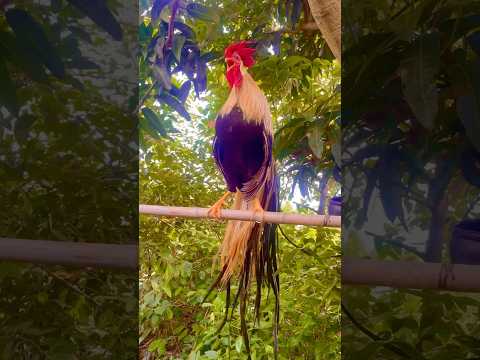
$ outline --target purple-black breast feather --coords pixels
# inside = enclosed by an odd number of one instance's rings
[[[234,192],[238,189],[244,188],[245,184],[250,183],[249,189],[246,188],[247,198],[253,197],[259,189],[261,183],[264,179],[265,175],[258,172],[266,173],[266,168],[271,164],[272,158],[272,136],[267,134],[263,125],[264,124],[244,121],[242,112],[238,107],[234,107],[231,112],[224,116],[219,116],[216,120],[215,131],[216,132],[213,143],[213,155],[217,164],[225,179],[229,191]],[[258,177],[258,184],[251,185],[251,179]]]

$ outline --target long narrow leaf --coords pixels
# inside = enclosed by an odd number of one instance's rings
[[[183,104],[169,93],[164,92],[158,96],[158,100],[166,104],[172,108],[187,120],[191,121],[191,118],[189,114],[186,110]]]
[[[67,0],[69,2],[90,18],[94,23],[105,31],[112,36],[112,38],[118,41],[122,40],[123,36],[123,32],[121,26],[108,8],[104,0]]]
[[[0,55],[0,105],[4,105],[8,110],[11,113],[16,115],[18,112],[18,108],[16,94],[16,90],[14,85],[10,78],[4,59]]]
[[[54,48],[49,41],[41,25],[29,14],[25,11],[17,9],[11,9],[6,12],[6,18],[8,23],[14,32],[18,41],[22,43],[24,49],[29,52],[31,57],[38,59],[38,62],[42,63],[51,71],[53,75],[59,78],[63,78],[65,75],[65,69],[62,61]]]

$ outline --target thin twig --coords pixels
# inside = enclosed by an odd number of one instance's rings
[[[298,207],[304,208],[312,211],[316,213],[316,214],[320,214],[317,210],[313,209],[313,208],[306,205],[295,202],[293,203]]]
[[[392,240],[384,239],[384,236],[372,233],[373,232],[366,231],[365,233],[375,238],[375,239],[391,245],[408,251],[416,255],[422,259],[425,260],[425,254],[417,250],[413,247],[402,243],[398,241]]]
[[[412,3],[408,3],[397,12],[397,13],[390,17],[390,22],[392,21],[403,14],[405,11],[409,9],[411,5],[415,3],[415,1],[410,2]]]
[[[72,290],[85,297],[85,299],[89,300],[93,303],[98,306],[100,306],[100,304],[92,297],[76,286],[72,284],[66,280],[58,276],[54,273],[49,271],[44,268],[41,269],[44,271],[50,276],[56,279],[64,284]]]
[[[312,255],[307,252],[304,251],[304,248],[296,244],[287,236],[283,230],[283,228],[279,225],[278,227],[281,233],[286,240],[293,246],[298,249],[299,249],[309,255]]]
[[[146,100],[150,95],[150,94],[155,87],[157,86],[158,82],[156,81],[154,81],[151,86],[146,92],[140,100],[139,103],[135,109],[133,113],[133,115],[137,115],[140,109]]]
[[[307,249],[296,244],[287,236],[280,225],[278,225],[278,229],[279,228],[281,233],[286,240],[293,246],[301,251],[306,254],[313,257],[318,260],[326,259],[327,257],[322,258],[313,251],[309,249]],[[334,255],[329,257],[327,258],[336,258],[342,256],[340,255]]]
[[[463,217],[464,219],[468,218],[468,217],[475,207],[480,200],[480,193],[469,206],[466,211]]]
[[[371,331],[354,318],[353,316],[342,302],[341,307],[343,311],[354,325],[356,327],[364,334],[375,342],[380,343],[382,346],[398,355],[404,358],[409,358],[409,356],[404,353],[402,349],[398,347],[388,343],[384,343],[383,339]]]

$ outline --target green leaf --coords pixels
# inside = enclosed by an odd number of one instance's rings
[[[191,275],[192,269],[193,267],[191,262],[185,261],[184,261],[182,269],[182,273],[184,277],[190,277]]]
[[[68,360],[75,360],[76,345],[67,339],[56,339],[56,341],[52,338],[49,342],[50,344],[47,355],[47,358],[51,359]]]
[[[338,142],[337,142],[333,144],[331,148],[332,154],[333,157],[336,164],[340,167],[341,167],[341,144]]]
[[[310,61],[306,58],[301,56],[295,55],[294,56],[290,56],[285,60],[285,64],[290,67],[292,67],[296,65],[301,62],[308,62]]]
[[[182,49],[185,43],[186,39],[184,36],[178,34],[174,36],[172,51],[177,61],[180,62],[181,54]]]
[[[95,23],[106,32],[111,35],[114,40],[120,41],[123,36],[123,32],[121,27],[112,12],[108,9],[106,1],[95,1],[73,0],[68,0],[71,4],[75,6],[86,15]]]
[[[189,354],[188,360],[196,360],[200,359],[200,355],[201,356],[199,352],[195,350],[193,351]]]
[[[161,121],[157,115],[149,108],[144,107],[146,108],[141,109],[143,114],[147,120],[148,124],[149,127],[154,130],[162,136],[165,137],[167,136],[167,133],[161,122]]]
[[[393,174],[399,168],[401,155],[398,149],[394,147],[389,147],[383,154],[381,160],[380,158],[378,173],[378,185],[380,193],[380,198],[385,211],[386,217],[393,223],[397,218],[403,221],[403,208],[402,197],[404,192],[403,188],[396,183],[396,179],[392,178],[391,174]]]
[[[187,120],[191,121],[191,118],[189,114],[182,103],[175,97],[168,93],[162,93],[156,98],[161,102],[166,104],[174,109],[183,117]]]
[[[467,66],[465,80],[467,82],[470,92],[464,95],[460,95],[456,100],[457,114],[461,120],[468,138],[477,151],[480,151],[480,86],[478,82],[480,81],[480,61],[476,61]]]
[[[62,61],[54,48],[49,41],[41,25],[28,13],[26,11],[14,8],[16,9],[11,9],[6,12],[6,18],[8,23],[13,30],[18,40],[29,53],[32,57],[45,64],[45,66],[57,77],[62,79],[65,75],[65,69]]]
[[[358,359],[373,359],[377,353],[381,346],[381,344],[376,342],[370,342],[362,349],[357,352],[356,356],[358,356]]]
[[[163,283],[161,287],[163,291],[167,294],[168,297],[171,297],[172,295],[172,291],[168,283]]]
[[[155,299],[155,295],[153,291],[149,291],[143,298],[144,304],[147,305],[152,305],[154,303]]]
[[[167,320],[171,320],[172,319],[174,314],[173,315],[173,311],[169,308],[167,308],[166,311],[166,318]]]
[[[235,342],[235,348],[238,353],[241,353],[243,344],[243,338],[240,336],[238,336]]]
[[[149,24],[148,26],[144,23],[142,22],[139,27],[139,41],[142,42],[150,41],[152,34],[152,28]]]
[[[35,121],[35,117],[29,114],[23,114],[23,115],[19,117],[15,123],[15,127],[14,130],[16,138],[20,141],[23,141],[27,139],[29,133],[31,128]]]
[[[149,124],[148,120],[145,118],[140,118],[139,125],[140,129],[146,131],[152,138],[157,139],[157,140],[161,138],[158,133],[158,131],[154,130]],[[139,145],[141,145],[141,149],[145,147],[145,143],[142,135],[139,139],[143,142]]]
[[[323,153],[324,146],[324,142],[322,138],[322,131],[320,127],[318,126],[314,126],[309,132],[307,135],[309,145],[314,155],[319,159],[322,157]]]
[[[6,278],[10,277],[13,278],[17,278],[21,277],[23,273],[24,267],[19,263],[2,262],[1,264],[0,262],[0,281],[2,281]]]
[[[413,44],[408,57],[401,63],[401,76],[404,94],[406,99],[417,119],[426,129],[432,129],[439,109],[439,101],[435,79],[439,68],[440,50],[440,37],[437,31],[430,34],[422,36]]]
[[[48,79],[45,69],[42,62],[37,61],[36,57],[32,57],[30,53],[30,49],[26,48],[25,44],[19,42],[12,32],[0,31],[0,53],[5,54],[5,60],[6,60],[17,67],[21,68],[30,78],[36,81],[45,83]]]
[[[45,304],[48,300],[49,296],[47,295],[49,294],[44,291],[41,292],[37,294],[37,300],[40,302],[38,303]]]
[[[189,3],[186,8],[187,12],[190,16],[204,21],[211,22],[216,22],[219,20],[219,16],[217,12],[213,11],[215,10],[211,8],[209,8],[201,4],[195,3]]]
[[[8,110],[11,113],[15,115],[18,113],[18,108],[16,94],[16,90],[14,85],[10,78],[6,65],[3,59],[0,56],[0,105],[4,105]]]
[[[172,88],[171,77],[164,63],[161,64],[153,67],[153,73],[155,77],[165,89],[169,90]]]
[[[218,357],[217,352],[212,350],[208,350],[210,351],[206,351],[204,354],[207,358],[212,359],[217,359]]]
[[[157,355],[161,355],[165,353],[166,349],[166,340],[164,339],[156,339],[149,344],[148,351],[153,352],[155,352]]]
[[[466,134],[473,146],[480,152],[480,104],[478,100],[475,95],[464,95],[460,96],[456,99],[457,112],[459,117],[464,125]]]
[[[399,16],[392,21],[388,23],[388,27],[397,34],[400,39],[407,41],[411,38],[413,33],[417,30],[417,25],[425,9],[426,8],[433,3],[438,2],[437,0],[428,0],[420,2],[418,6],[411,6]]]

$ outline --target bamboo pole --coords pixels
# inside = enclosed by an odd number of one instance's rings
[[[273,212],[255,213],[251,211],[239,210],[230,210],[226,209],[221,211],[221,219],[234,220],[254,221],[261,222],[283,224],[291,224],[317,226],[333,227],[337,228],[341,226],[341,216],[317,215],[311,215],[293,214],[277,212]],[[160,216],[171,217],[198,218],[209,218],[207,208],[185,207],[155,206],[156,205],[140,205],[139,210],[141,214]]]
[[[49,264],[65,265],[85,267],[138,269],[138,245],[110,244],[69,242],[60,241],[15,239],[7,238],[0,238],[0,259],[2,260]]]
[[[480,292],[480,266],[455,264],[449,270],[439,263],[427,263],[408,261],[383,261],[367,259],[356,259],[348,258],[342,260],[342,285],[386,286],[387,287],[410,289],[424,289],[445,290],[463,292]]]
[[[455,264],[449,271],[437,263],[428,263],[400,261],[383,261],[367,259],[359,259],[345,258],[342,264],[342,285],[380,286],[409,289],[424,289],[445,290],[461,292],[480,292],[480,266]],[[138,269],[138,245],[88,243],[0,238],[0,260],[88,267],[105,268]]]

